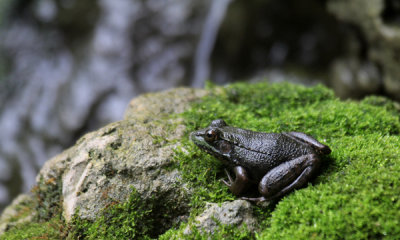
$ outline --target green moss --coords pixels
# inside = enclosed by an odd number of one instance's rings
[[[53,218],[61,218],[62,206],[62,200],[61,198],[62,190],[61,175],[57,178],[51,178],[45,181],[41,178],[36,186],[32,189],[35,199],[35,208],[37,212],[36,220],[41,222],[48,221]]]
[[[64,222],[56,218],[54,218],[47,222],[35,222],[24,224],[19,225],[11,229],[2,235],[1,234],[0,239],[9,240],[33,239],[64,239],[67,231]]]
[[[75,216],[71,223],[71,227],[72,231],[69,236],[73,239],[147,239],[154,238],[166,231],[167,222],[170,221],[169,216],[173,216],[173,213],[179,213],[182,209],[182,205],[179,201],[169,202],[165,200],[166,198],[161,194],[156,198],[145,199],[133,188],[129,198],[126,202],[120,203],[115,203],[108,206],[103,210],[98,218],[94,221],[85,220]]]
[[[19,223],[17,222],[22,221],[26,218],[32,215],[34,215],[35,212],[34,211],[36,205],[36,201],[35,201],[31,198],[27,198],[20,202],[16,205],[14,207],[15,214],[9,217],[11,218],[7,219],[7,223],[11,225],[14,224]]]
[[[400,239],[400,200],[400,181],[398,174],[400,167],[400,138],[399,105],[382,97],[370,97],[360,102],[352,101],[339,101],[329,89],[319,85],[311,88],[284,83],[278,84],[259,83],[250,85],[240,83],[221,88],[211,88],[212,93],[183,114],[188,133],[194,130],[206,127],[214,119],[223,118],[229,125],[265,132],[300,131],[311,135],[332,148],[332,154],[325,158],[321,174],[307,187],[294,192],[281,199],[276,206],[262,210],[267,212],[272,210],[272,214],[263,220],[263,230],[258,233],[257,238],[264,239],[292,239],[294,235],[297,239],[322,238],[336,239],[351,238],[357,239],[378,238]],[[204,201],[219,202],[235,199],[217,179],[224,178],[223,167],[218,161],[200,150],[186,138],[182,140],[186,151],[178,151],[177,156],[184,178],[195,191],[191,201],[193,207],[202,208]]]
[[[379,133],[370,135],[346,137],[332,141],[331,145],[337,150],[331,154],[336,163],[332,166],[335,170],[321,176],[318,184],[311,188],[306,188],[286,198],[277,205],[271,217],[270,228],[265,229],[261,235],[261,239],[290,239],[294,234],[301,239],[399,239],[400,231],[398,227],[400,223],[400,203],[399,199],[400,193],[398,173],[400,169],[399,159],[400,153],[399,147],[400,141],[399,136],[383,136]]]
[[[73,239],[131,239],[146,238],[147,234],[151,234],[156,229],[153,223],[152,212],[156,201],[144,201],[134,188],[128,200],[123,203],[117,203],[107,207],[97,219],[93,222],[75,217],[73,221],[73,226],[74,232],[72,233]]]
[[[60,200],[61,188],[61,183],[60,179],[51,178],[45,182],[42,178],[32,190],[34,197],[32,199],[22,203],[16,207],[17,214],[15,218],[10,220],[9,223],[13,223],[16,225],[7,230],[4,234],[0,236],[0,239],[61,239],[65,238],[69,230],[65,223],[64,219],[62,216],[61,209],[62,201]],[[18,224],[18,222],[29,215],[32,215],[32,222],[26,224],[25,222]]]

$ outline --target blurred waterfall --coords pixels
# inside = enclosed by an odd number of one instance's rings
[[[227,9],[229,5],[232,0],[214,0],[211,4],[210,10],[207,16],[203,27],[202,32],[199,43],[196,50],[194,65],[194,76],[192,82],[192,86],[197,87],[203,87],[205,83],[208,79],[210,75],[210,59],[212,51],[214,47],[218,32],[219,28],[226,13]]]

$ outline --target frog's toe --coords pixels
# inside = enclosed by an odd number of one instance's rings
[[[230,183],[232,184],[233,180],[228,170],[226,169],[224,169],[225,172],[228,178]]]
[[[232,182],[231,180],[229,183],[226,181],[222,179],[221,182],[222,180],[222,184],[223,183],[227,186],[229,187],[227,188],[231,188]]]

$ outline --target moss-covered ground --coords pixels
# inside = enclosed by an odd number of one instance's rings
[[[215,91],[183,114],[189,132],[209,125],[212,120],[222,118],[230,125],[260,131],[271,132],[298,131],[308,133],[332,148],[331,156],[325,158],[320,174],[306,187],[289,194],[270,207],[257,209],[262,217],[261,231],[253,235],[249,233],[245,238],[273,239],[400,239],[400,147],[400,111],[399,106],[389,100],[379,97],[369,97],[359,102],[353,101],[342,101],[335,97],[332,91],[322,86],[306,87],[286,83],[278,84],[259,83],[250,85],[246,84],[235,84]],[[225,177],[220,164],[217,160],[201,151],[188,140],[184,138],[186,153],[180,152],[179,158],[180,166],[186,179],[197,190],[191,202],[194,207],[201,207],[204,201],[219,202],[233,199],[226,188],[217,180]],[[182,237],[182,228],[174,232],[166,232],[167,237]],[[236,238],[238,233],[232,233],[232,239]]]
[[[324,158],[324,163],[318,176],[307,186],[287,195],[275,203],[266,207],[255,207],[256,214],[260,220],[260,231],[252,233],[243,229],[237,229],[227,226],[221,226],[221,231],[211,239],[400,239],[400,148],[400,107],[389,100],[379,97],[369,97],[361,101],[342,101],[336,98],[332,91],[322,86],[306,87],[286,83],[276,84],[263,83],[253,84],[238,83],[224,87],[208,87],[211,93],[198,102],[194,103],[191,109],[178,116],[170,116],[183,118],[187,127],[187,136],[191,131],[208,126],[212,120],[222,118],[230,125],[253,130],[267,132],[300,131],[313,136],[333,150],[330,156]],[[208,237],[192,228],[194,234],[183,237],[182,233],[196,215],[200,213],[206,202],[220,202],[236,199],[219,180],[225,177],[222,165],[214,158],[198,149],[186,136],[182,141],[182,149],[176,149],[175,166],[182,172],[183,180],[193,191],[190,204],[192,210],[188,223],[184,223],[160,236],[161,239],[200,239]],[[49,239],[64,237],[66,232],[76,231],[79,236],[105,239],[108,233],[101,235],[105,225],[110,224],[118,226],[112,236],[132,232],[141,237],[149,236],[135,225],[135,219],[142,221],[147,213],[134,194],[127,203],[118,204],[105,210],[105,216],[93,223],[75,221],[75,225],[58,229],[64,220],[54,217],[12,229],[3,236],[7,239],[38,237]],[[43,229],[55,230],[47,233]],[[133,204],[140,208],[132,208]]]

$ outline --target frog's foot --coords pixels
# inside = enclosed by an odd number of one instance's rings
[[[246,200],[251,202],[255,202],[257,204],[261,202],[267,201],[267,199],[265,197],[261,196],[262,197],[255,198],[241,197],[242,200]]]
[[[244,192],[245,192],[251,183],[250,182],[248,176],[247,178],[247,173],[245,169],[241,166],[237,166],[233,169],[235,174],[235,179],[233,180],[228,171],[225,170],[228,177],[228,182],[224,180],[221,181],[231,190],[231,191],[234,195],[239,196]]]
[[[228,178],[228,181],[230,182],[228,182],[223,179],[221,181],[227,186],[228,186],[229,189],[233,183],[233,180],[228,170],[227,172],[227,169],[224,169],[225,172]]]

